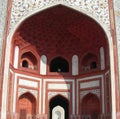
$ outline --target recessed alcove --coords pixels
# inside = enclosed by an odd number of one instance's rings
[[[69,63],[67,62],[68,61],[61,57],[57,57],[53,59],[50,64],[50,72],[65,72],[63,73],[68,72],[69,72]]]
[[[95,105],[101,107],[98,112],[94,114],[94,109],[90,114],[93,118],[104,112],[107,107],[104,102],[107,100],[109,101],[109,107],[111,106],[110,88],[106,88],[110,86],[110,78],[106,79],[106,75],[110,76],[110,68],[109,47],[106,35],[104,31],[96,21],[86,15],[82,13],[62,5],[56,5],[35,14],[31,16],[24,21],[22,23],[14,33],[13,40],[14,46],[19,46],[19,50],[18,57],[18,61],[19,67],[14,71],[20,73],[20,78],[22,77],[28,84],[29,80],[33,83],[29,86],[25,85],[28,89],[33,89],[39,91],[35,94],[39,96],[38,100],[39,106],[39,112],[46,114],[48,118],[52,119],[52,113],[60,117],[60,114],[65,114],[64,118],[67,119],[72,117],[72,118],[83,115],[86,107],[90,112],[89,103],[93,100],[95,112],[96,110]],[[94,94],[95,93],[101,96],[100,102]],[[93,92],[93,94],[87,95],[87,92]],[[83,95],[86,97],[81,101]],[[107,98],[105,97],[104,91],[107,95]],[[33,70],[37,71],[35,74]],[[68,98],[64,98],[65,95]],[[13,56],[11,60],[13,61]],[[30,86],[33,84],[33,87]],[[38,84],[35,82],[39,82]],[[109,100],[107,99],[109,97]]]
[[[34,70],[37,70],[38,68],[38,63],[37,58],[31,53],[33,52],[26,52],[22,54],[21,59],[21,66],[22,68],[26,68]]]
[[[85,71],[90,68],[95,70],[100,71],[100,50],[101,46],[104,47],[105,53],[104,55],[105,59],[106,68],[109,67],[109,58],[107,54],[109,54],[108,49],[108,45],[105,34],[101,27],[91,18],[77,11],[62,5],[57,5],[55,6],[47,9],[33,15],[26,19],[19,27],[14,34],[13,40],[17,40],[20,44],[21,48],[21,50],[29,46],[34,47],[34,51],[35,49],[38,54],[40,58],[41,55],[46,55],[47,56],[47,60],[46,65],[51,65],[47,64],[54,58],[51,57],[57,57],[59,56],[64,57],[64,55],[69,63],[69,71],[66,67],[67,70],[63,72],[70,72],[69,74],[73,71],[71,70],[72,66],[72,62],[71,64],[72,56],[77,54],[79,62],[78,73],[76,74],[81,75],[83,69]],[[88,62],[89,59],[89,66],[84,62]],[[87,56],[83,56],[87,53],[88,52]],[[60,72],[62,71],[58,71],[56,72]],[[63,64],[60,65],[64,65],[64,62]],[[45,70],[49,71],[48,69]],[[90,59],[93,58],[93,60]]]

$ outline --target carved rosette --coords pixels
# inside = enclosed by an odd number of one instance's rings
[[[10,29],[14,27],[16,24],[17,23],[24,17],[29,14],[31,14],[35,11],[39,11],[42,8],[55,4],[61,4],[69,6],[77,7],[77,8],[82,10],[89,14],[89,13],[96,17],[97,18],[98,18],[101,23],[105,24],[108,28],[110,27],[109,14],[108,0],[13,0],[12,6],[12,10],[10,24]]]

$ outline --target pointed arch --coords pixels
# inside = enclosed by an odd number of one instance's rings
[[[87,117],[91,119],[99,119],[100,111],[100,103],[99,99],[95,94],[89,93],[88,94],[84,96],[81,102],[82,102],[81,105],[82,106],[81,109],[82,113],[81,111],[82,115],[83,118],[87,118]]]
[[[49,102],[50,118],[51,119],[53,119],[53,115],[52,114],[54,113],[51,113],[55,111],[52,111],[56,108],[55,107],[59,106],[61,107],[56,109],[58,109],[59,112],[60,110],[59,109],[61,108],[64,109],[64,113],[61,114],[64,114],[65,112],[65,118],[63,119],[68,119],[69,117],[69,104],[68,100],[64,97],[60,95],[56,95],[58,96],[54,96]],[[62,110],[62,112],[63,112],[63,111]]]
[[[19,100],[20,99],[24,97],[28,98],[31,102],[36,102],[36,98],[35,97],[31,92],[28,91],[24,93],[19,96]]]
[[[50,72],[69,72],[69,64],[67,60],[62,57],[57,57],[53,59],[50,63]]]
[[[30,117],[31,119],[36,113],[36,99],[35,98],[31,93],[27,92],[23,94],[19,97],[18,102],[18,112],[20,116],[20,119],[26,118]]]
[[[46,55],[42,55],[40,61],[40,74],[45,75],[47,74],[47,56]]]
[[[21,56],[21,57],[20,61],[21,59],[20,63],[21,61],[21,67],[26,68],[28,68],[33,70],[37,70],[38,68],[38,61],[36,57],[32,52],[28,51],[29,52],[24,52]]]
[[[34,94],[33,95],[30,91],[26,91],[22,93],[19,95],[19,98],[24,95],[28,95],[29,97],[33,97],[33,101],[34,99],[36,103],[36,98]]]
[[[1,118],[5,118],[6,116],[5,117],[6,113],[5,113],[7,110],[7,103],[6,105],[7,99],[7,87],[8,83],[9,75],[8,73],[6,75],[6,71],[7,72],[9,72],[9,68],[10,56],[10,46],[13,35],[16,30],[23,21],[27,18],[36,13],[46,9],[53,6],[60,4],[60,3],[58,3],[51,5],[47,6],[47,5],[39,10],[40,11],[34,11],[34,12],[29,14],[20,20],[12,30],[7,38],[6,46],[5,57],[4,69],[3,76],[5,79],[3,81],[3,90],[2,95],[3,93],[2,100],[2,110],[1,108],[2,113],[1,111],[2,115]],[[115,100],[116,102],[115,89],[115,84],[114,80],[112,80],[113,79],[115,79],[114,64],[114,57],[113,46],[112,39],[109,29],[96,18],[98,17],[96,17],[92,14],[85,12],[84,12],[80,9],[77,7],[73,7],[69,5],[68,6],[68,7],[72,8],[78,11],[83,13],[96,21],[101,27],[104,31],[107,37],[109,45],[110,57],[110,63],[111,79],[111,88],[112,102],[112,117],[115,118],[116,116],[116,104]],[[62,4],[67,6],[66,4],[62,3],[61,4]]]
[[[78,75],[79,73],[79,59],[77,55],[74,55],[72,58],[72,75]]]

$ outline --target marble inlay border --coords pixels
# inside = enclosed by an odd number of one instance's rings
[[[1,57],[2,52],[1,54],[2,50],[2,46],[4,34],[5,26],[6,20],[7,10],[7,6],[8,0],[0,0],[0,55]],[[1,59],[2,58],[0,58],[0,59]]]

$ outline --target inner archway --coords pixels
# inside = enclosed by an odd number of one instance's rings
[[[65,59],[61,57],[56,57],[58,58],[53,59],[50,64],[50,72],[69,72],[69,63],[68,63],[66,59],[65,61]]]
[[[97,96],[93,94],[90,93],[86,95],[82,100],[82,104],[80,105],[82,105],[81,109],[82,113],[81,111],[82,117],[84,119],[84,118],[87,119],[99,119],[100,113],[100,102]]]
[[[50,119],[55,119],[55,117],[58,117],[58,119],[69,119],[69,104],[68,100],[63,97],[59,95],[54,97],[50,100],[49,106],[50,116],[49,114]]]
[[[20,119],[26,119],[31,118],[35,118],[36,114],[36,101],[33,95],[29,93],[26,93],[24,94],[19,97],[18,106],[19,110],[18,108],[19,118]]]
[[[49,64],[51,60],[55,57],[61,56],[66,58],[70,65],[70,72],[71,70],[71,57],[75,55],[79,56],[78,57],[79,65],[79,72],[77,76],[73,77],[72,73],[71,72],[66,74],[66,75],[59,73],[62,75],[63,79],[70,77],[72,79],[77,80],[77,79],[82,77],[83,76],[88,77],[86,76],[97,74],[104,75],[100,67],[100,60],[99,56],[100,48],[104,46],[105,52],[105,68],[104,72],[109,72],[110,70],[109,50],[109,46],[107,40],[106,35],[103,30],[98,24],[98,23],[84,14],[78,12],[72,9],[66,7],[62,5],[58,5],[53,7],[52,7],[34,15],[25,20],[15,32],[13,38],[12,46],[16,46],[16,45],[20,46],[20,51],[28,46],[32,46],[30,47],[32,48],[27,50],[35,50],[37,51],[39,56],[44,55],[46,56],[48,61],[45,63],[48,65],[46,74],[48,79],[51,75],[48,69],[49,69]],[[95,69],[94,73],[90,65],[86,65],[85,68],[84,73],[81,73],[81,68],[82,64],[81,57],[83,57],[88,51],[92,52],[96,57],[97,61],[93,59]],[[34,75],[31,70],[28,70],[28,74],[23,73],[26,75]],[[37,71],[39,72],[36,72],[36,77],[43,77],[38,73],[41,71]],[[79,110],[77,106],[75,104],[74,109],[75,110]],[[47,95],[46,88],[43,92]],[[45,112],[47,106],[46,105],[43,112]],[[76,100],[71,100],[71,102],[74,101],[73,102],[77,100],[74,96]],[[52,78],[56,78],[54,76],[55,74],[54,73]],[[60,76],[58,74],[58,81]],[[36,70],[43,69],[41,68],[40,68]],[[11,67],[12,65],[12,61],[11,61]],[[108,80],[110,83],[110,78]],[[112,97],[107,96],[110,98]],[[11,60],[13,60],[12,57]],[[90,69],[89,71],[87,70]]]

